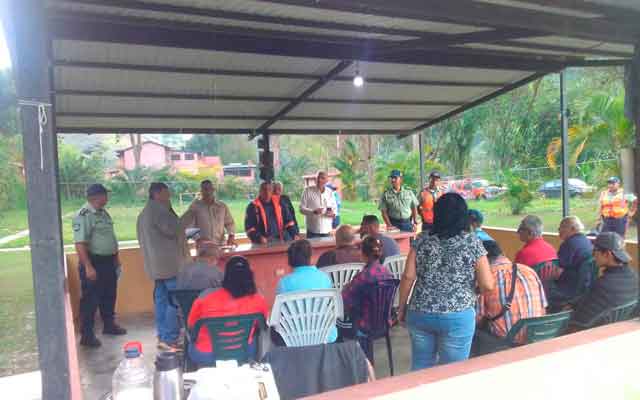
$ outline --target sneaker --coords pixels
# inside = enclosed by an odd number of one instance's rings
[[[80,343],[81,346],[83,346],[91,348],[96,348],[101,346],[101,343],[94,334],[90,336],[82,336]]]
[[[111,323],[111,324],[105,326],[102,333],[106,335],[123,335],[127,334],[127,330],[115,323]]]
[[[181,350],[174,344],[162,341],[158,341],[157,348],[159,350],[166,352],[177,352]]]

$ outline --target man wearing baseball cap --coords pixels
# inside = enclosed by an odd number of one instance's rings
[[[80,302],[81,338],[80,344],[89,347],[98,347],[102,344],[96,337],[94,331],[94,317],[98,307],[103,321],[103,335],[124,335],[127,331],[115,323],[115,304],[116,300],[118,271],[121,265],[118,255],[118,244],[114,231],[113,222],[105,207],[108,201],[108,191],[102,184],[92,184],[86,190],[87,202],[78,212],[74,218],[72,224],[75,247],[80,263],[79,271],[82,292]]]
[[[394,226],[402,231],[411,232],[416,231],[418,201],[414,193],[402,186],[403,176],[401,171],[394,169],[389,176],[391,186],[383,193],[379,204],[379,208],[387,228]]]
[[[624,238],[626,233],[629,218],[633,217],[637,209],[637,199],[635,195],[631,194],[625,194],[623,189],[620,186],[620,178],[613,176],[608,179],[608,188],[600,194],[599,202],[600,206],[600,214],[602,221],[602,232],[616,232]]]
[[[602,270],[602,274],[596,281],[589,292],[575,304],[571,323],[576,327],[587,326],[598,315],[603,311],[638,299],[638,276],[629,266],[631,258],[624,248],[624,239],[615,232],[603,232],[598,235],[594,242],[593,256],[598,267]]]
[[[432,231],[434,215],[433,211],[435,203],[437,200],[444,192],[440,186],[441,177],[438,171],[432,171],[429,176],[429,181],[427,186],[425,186],[419,196],[420,203],[418,207],[418,210],[421,216],[422,222],[422,231]]]

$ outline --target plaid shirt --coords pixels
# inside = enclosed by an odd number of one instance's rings
[[[369,303],[362,303],[364,296],[363,290],[366,284],[374,283],[381,280],[393,279],[393,276],[385,266],[376,261],[376,262],[366,265],[363,270],[356,274],[349,284],[343,287],[342,292],[345,314],[350,315],[354,307],[361,307],[361,319],[357,321],[359,330],[369,331]]]
[[[547,302],[542,284],[534,270],[527,266],[518,263],[517,280],[511,308],[501,317],[494,321],[488,321],[489,331],[496,336],[505,337],[513,325],[523,318],[537,317],[545,315],[545,310]],[[480,295],[476,304],[476,316],[478,323],[484,318],[490,319],[500,313],[511,288],[512,270],[512,263],[508,258],[501,256],[490,265],[496,284],[495,289],[491,292]],[[514,340],[519,343],[524,343],[525,332],[521,331]]]

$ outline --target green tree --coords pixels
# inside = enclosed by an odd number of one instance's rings
[[[359,153],[357,146],[353,141],[347,140],[344,144],[341,155],[339,157],[335,158],[333,166],[340,172],[340,178],[342,186],[342,192],[345,200],[355,200],[357,193],[357,185],[364,175],[364,173],[360,170]]]
[[[213,134],[196,134],[191,137],[185,145],[184,150],[186,151],[203,153],[204,155],[219,156],[224,164],[235,163],[241,163],[245,164],[249,160],[255,160],[257,152],[255,141],[248,141],[245,136],[235,135]]]
[[[405,152],[407,151],[397,151],[388,156],[379,156],[376,160],[376,182],[379,186],[379,192],[381,192],[388,186],[388,176],[391,170],[396,169],[400,170],[403,174],[403,185],[415,192],[420,192],[420,170],[419,153],[416,151]],[[445,168],[441,164],[433,160],[425,159],[424,169],[426,174],[433,170],[441,171]]]
[[[63,195],[67,198],[82,198],[87,185],[94,182],[100,182],[104,180],[104,159],[101,151],[97,151],[89,153],[83,153],[73,146],[58,142],[58,174]]]

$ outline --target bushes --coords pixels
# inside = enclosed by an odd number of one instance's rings
[[[21,173],[21,162],[18,156],[22,154],[21,145],[21,141],[19,136],[7,136],[0,134],[0,210],[5,210],[15,208],[21,208],[26,206],[25,183]]]
[[[528,182],[521,178],[509,174],[506,179],[507,190],[505,194],[505,199],[510,208],[513,215],[520,215],[529,204],[533,201],[534,197],[530,190]]]

